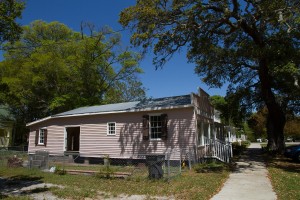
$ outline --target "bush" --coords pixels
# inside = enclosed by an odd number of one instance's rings
[[[64,169],[65,168],[61,169],[57,166],[56,168],[55,166],[55,170],[54,173],[60,175],[65,175],[66,174],[66,170]]]
[[[23,160],[22,159],[17,157],[18,156],[16,156],[8,158],[7,162],[7,166],[10,167],[22,167]]]
[[[247,149],[250,145],[252,143],[249,141],[242,141],[241,143],[244,147],[245,145]]]
[[[251,143],[248,141],[244,141],[240,142],[233,142],[232,145],[233,155],[239,155],[243,153],[243,151],[247,149],[247,147],[249,147]]]
[[[106,178],[108,179],[113,178],[114,172],[115,174],[115,169],[113,169],[110,165],[111,160],[110,160],[109,156],[106,156],[104,159],[104,167],[101,167],[99,171],[96,175],[97,177],[102,178]]]

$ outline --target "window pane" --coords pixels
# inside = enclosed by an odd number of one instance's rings
[[[44,129],[40,129],[39,134],[39,144],[44,144],[44,134],[45,130]]]
[[[115,135],[115,123],[108,123],[108,133],[106,134],[111,135]]]
[[[161,125],[162,127],[161,116],[159,115],[155,116],[150,116],[150,138],[153,139],[160,139],[161,137]]]

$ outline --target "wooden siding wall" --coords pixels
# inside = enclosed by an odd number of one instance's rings
[[[195,94],[192,93],[192,101],[197,115],[197,119],[206,123],[213,123],[214,117],[214,108],[210,103],[209,99],[209,95],[203,92],[198,92],[201,93],[201,96],[199,96]]]
[[[73,117],[52,119],[30,127],[29,148],[29,154],[38,150],[45,150],[50,152],[50,154],[64,154],[64,137],[65,127],[76,126],[80,126],[80,155],[84,157],[101,157],[105,155],[109,155],[112,157],[128,158],[151,153],[161,154],[173,149],[188,148],[193,148],[196,143],[195,128],[195,118],[193,108],[184,108],[168,110],[161,110],[148,112],[128,113],[106,114],[89,116]],[[168,139],[159,141],[151,140],[143,140],[142,135],[142,116],[146,114],[156,114],[168,114]],[[35,133],[38,128],[47,128],[48,132],[47,146],[35,146]],[[116,136],[107,136],[107,122],[116,122]]]

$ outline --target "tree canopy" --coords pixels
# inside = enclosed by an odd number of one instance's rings
[[[4,43],[6,41],[14,42],[14,41],[18,40],[22,30],[21,26],[16,22],[16,19],[21,17],[22,12],[25,6],[24,2],[23,1],[15,0],[1,0],[0,3],[0,44]]]
[[[0,99],[9,106],[16,117],[23,125],[28,122],[61,112],[83,106],[120,102],[145,98],[145,90],[138,78],[138,74],[142,73],[142,69],[139,66],[140,55],[136,53],[126,50],[122,50],[120,43],[120,35],[113,32],[106,28],[99,32],[92,31],[90,35],[73,31],[65,25],[58,22],[47,23],[42,21],[36,21],[24,27],[20,40],[12,44],[5,45],[6,53],[5,51],[4,60],[0,64],[0,84],[1,94]]]
[[[248,113],[246,111],[240,104],[239,99],[235,98],[237,96],[229,95],[225,96],[227,97],[223,97],[219,95],[215,95],[210,97],[210,101],[215,108],[216,109],[221,112],[221,121],[223,124],[242,128]]]
[[[156,66],[163,66],[175,53],[186,47],[188,61],[196,64],[195,71],[207,85],[214,87],[220,87],[226,82],[230,83],[229,90],[231,94],[236,94],[240,97],[243,104],[247,105],[249,109],[257,104],[260,108],[262,104],[267,105],[268,113],[267,127],[268,133],[268,148],[281,152],[284,148],[283,130],[286,122],[285,114],[288,109],[298,112],[300,99],[298,81],[300,77],[300,22],[300,4],[298,0],[261,0],[257,1],[247,0],[240,1],[234,0],[207,1],[199,0],[138,0],[136,5],[126,8],[120,15],[120,23],[125,27],[131,28],[132,32],[131,42],[136,46],[142,46],[145,51],[153,49],[156,56],[153,61]]]

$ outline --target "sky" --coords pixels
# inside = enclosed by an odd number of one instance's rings
[[[108,25],[115,31],[121,30],[122,26],[118,22],[120,12],[125,8],[135,4],[135,0],[26,0],[26,7],[22,14],[22,19],[17,21],[22,25],[27,25],[36,20],[42,20],[47,22],[58,21],[66,25],[75,31],[80,31],[80,26],[81,22],[89,22],[94,24],[98,28]],[[161,69],[156,70],[154,65],[152,64],[153,54],[149,52],[140,63],[140,67],[143,69],[144,73],[139,76],[142,83],[147,90],[146,94],[147,97],[156,98],[189,94],[192,92],[197,92],[197,88],[200,87],[211,95],[220,95],[225,96],[226,92],[226,86],[220,89],[210,88],[201,81],[200,77],[194,73],[194,65],[187,62],[186,55],[182,53],[175,54],[171,60]],[[122,39],[122,43],[124,46],[130,46],[130,31],[121,31]]]

